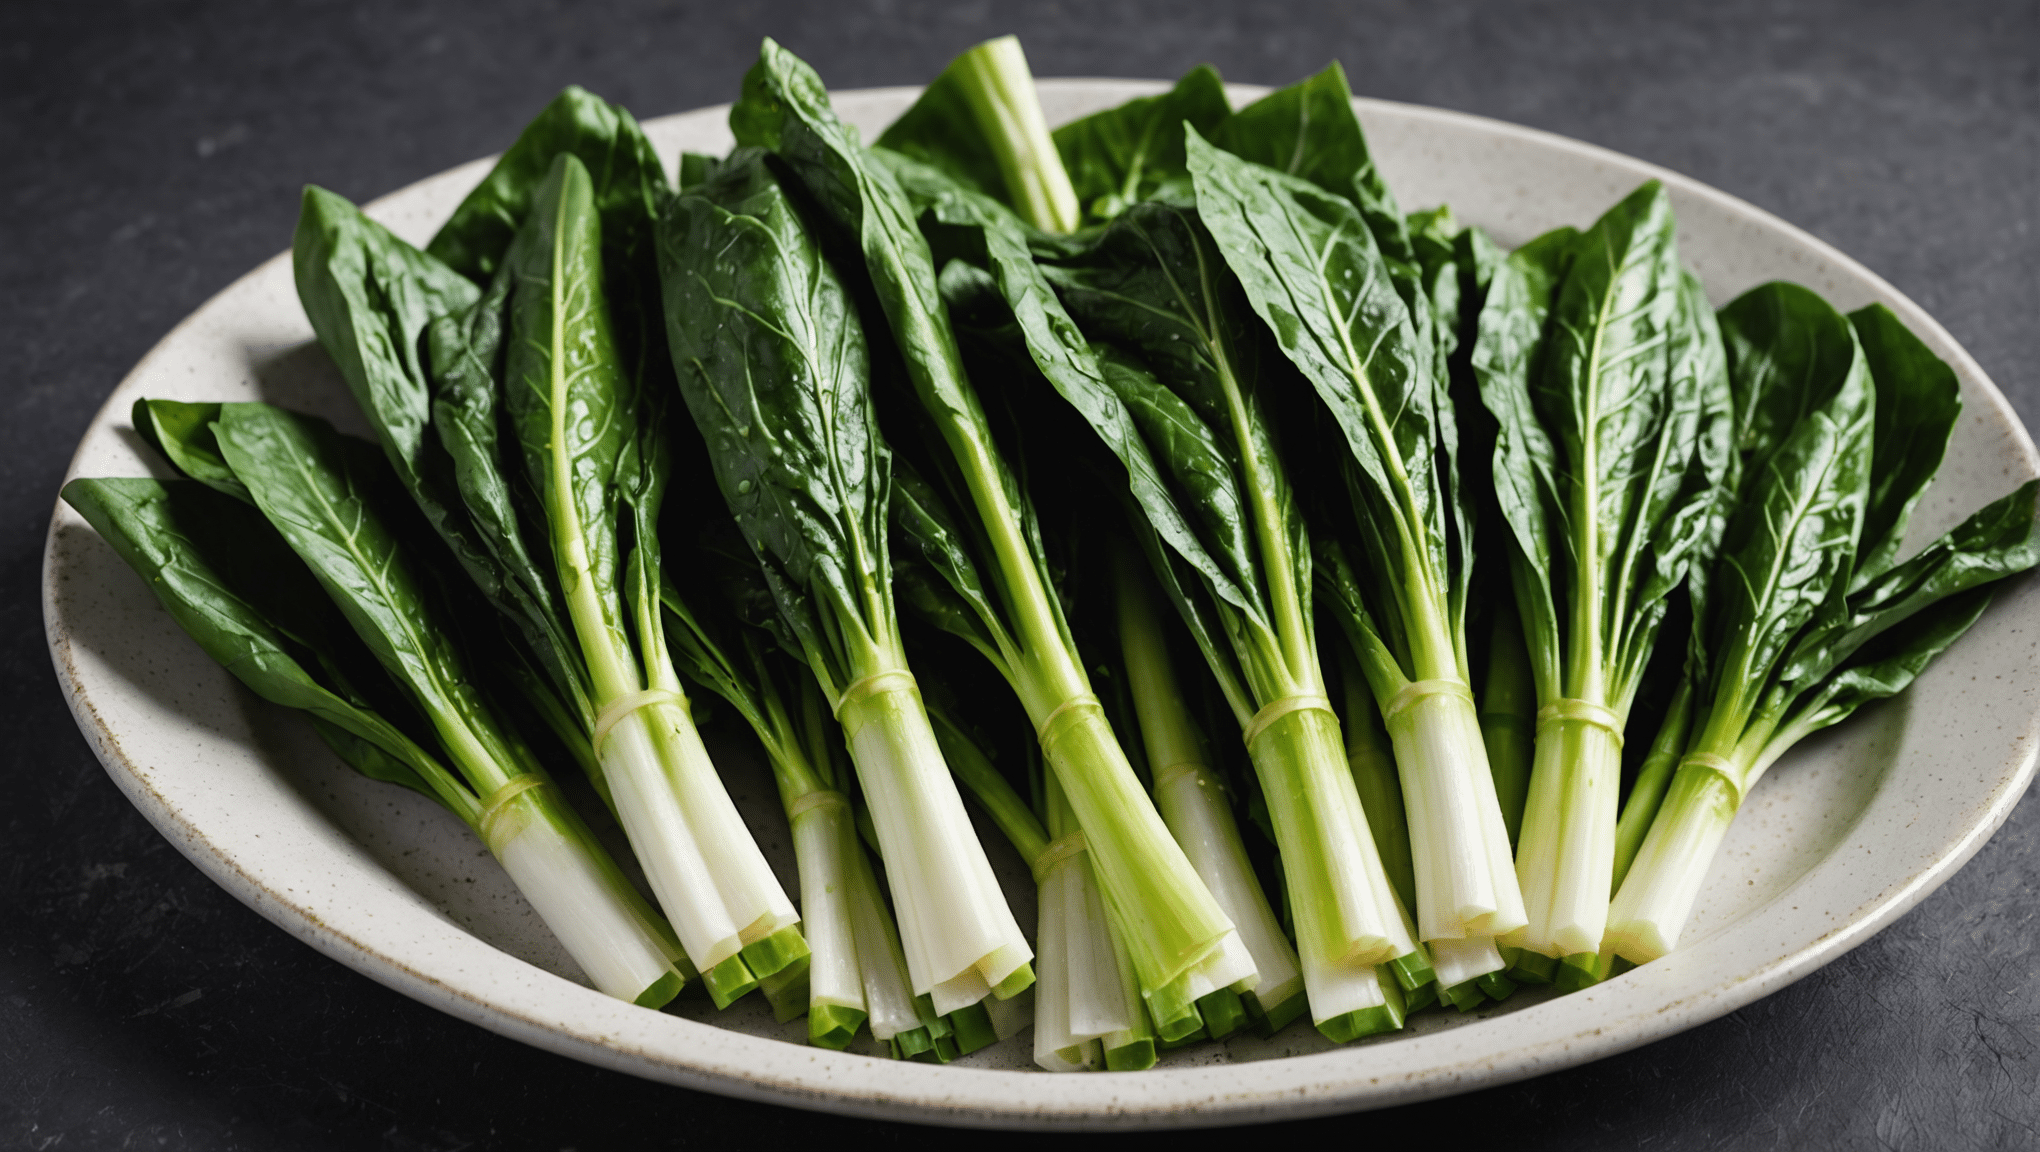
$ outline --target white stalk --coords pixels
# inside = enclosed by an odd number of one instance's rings
[[[1303,976],[1298,960],[1254,873],[1222,786],[1212,770],[1200,764],[1190,764],[1165,774],[1158,770],[1154,796],[1163,818],[1196,871],[1236,929],[1234,939],[1247,951],[1258,978],[1251,988],[1261,1003],[1272,1008],[1303,990]]]
[[[809,948],[809,1005],[826,1004],[865,1011],[866,1000],[854,926],[850,853],[861,853],[849,806],[835,793],[818,793],[829,798],[798,811],[791,820],[800,885],[803,933]]]
[[[1059,882],[1055,873],[1038,886],[1037,964],[1033,1055],[1037,1065],[1050,1072],[1073,1072],[1088,1069],[1081,1043],[1070,1030],[1070,978],[1066,924],[1067,885]]]
[[[743,944],[742,931],[749,923],[739,923],[724,905],[712,869],[653,746],[640,713],[619,721],[608,733],[598,754],[621,824],[661,906],[695,965],[705,972],[738,953]]]
[[[530,792],[510,800],[508,808],[485,829],[493,853],[539,915],[601,992],[633,1003],[663,979],[679,979],[655,933],[615,889],[615,880],[580,838],[563,828]]]
[[[1429,942],[1430,954],[1439,989],[1449,989],[1489,973],[1502,971],[1506,965],[1491,937],[1470,937],[1459,939],[1442,939]]]
[[[1524,926],[1527,916],[1470,692],[1458,681],[1418,681],[1402,691],[1384,711],[1395,752],[1408,815],[1418,900],[1418,934],[1426,941],[1500,935]]]
[[[1376,966],[1339,961],[1315,961],[1307,952],[1303,957],[1303,975],[1309,989],[1309,1004],[1314,1024],[1321,1024],[1352,1012],[1382,1007],[1387,1001]]]
[[[1051,1071],[1078,1071],[1094,1065],[1097,1047],[1090,1043],[1109,1033],[1133,1027],[1121,1001],[1118,969],[1105,919],[1105,909],[1082,852],[1056,862],[1038,884],[1038,956],[1034,1055],[1037,1065]]]
[[[860,846],[849,861],[850,907],[865,1008],[873,1038],[887,1042],[897,1035],[920,1026],[902,946],[869,863]]]
[[[911,677],[899,672],[840,705],[839,714],[885,860],[906,959],[916,994],[930,994],[942,1015],[980,1000],[1034,955],[1011,914],[946,765]]]
[[[1045,830],[1057,837],[1040,850],[1032,864],[1037,883],[1042,967],[1036,981],[1046,980],[1049,967],[1055,970],[1053,1000],[1037,1001],[1035,1056],[1037,1064],[1051,1071],[1072,1071],[1095,1065],[1105,1054],[1146,1034],[1146,1012],[1131,957],[1092,865],[1092,858],[1063,788],[1051,774],[1045,781]]]
[[[1682,766],[1672,783],[1649,832],[1610,909],[1606,945],[1617,954],[1639,965],[1661,957],[1675,949],[1717,852],[1741,801],[1735,786],[1713,769]]]
[[[712,868],[715,884],[744,944],[751,944],[801,920],[724,786],[695,727],[679,704],[661,703],[641,710],[687,819]]]
[[[1090,866],[1087,852],[1057,865],[1045,884],[1059,884],[1064,890],[1060,898],[1064,915],[1070,979],[1069,1033],[1083,1039],[1094,1039],[1133,1028],[1133,1012],[1140,1010],[1137,997],[1131,1004],[1124,998],[1105,904]]]
[[[1554,957],[1599,951],[1607,923],[1621,772],[1620,736],[1600,722],[1563,716],[1541,720],[1537,736],[1535,758],[1516,865],[1527,918],[1525,928],[1510,935],[1508,943]]]
[[[1187,994],[1193,1001],[1223,989],[1229,989],[1242,994],[1257,990],[1258,974],[1253,957],[1235,931],[1227,934],[1213,951],[1184,974],[1183,978]]]
[[[1107,930],[1116,964],[1119,988],[1124,1017],[1128,1020],[1128,1027],[1107,1033],[1099,1040],[1100,1056],[1109,1064],[1112,1053],[1146,1040],[1151,1054],[1155,1034],[1143,1000],[1137,972],[1129,950],[1119,932]]]

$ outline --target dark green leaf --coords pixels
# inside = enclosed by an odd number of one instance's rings
[[[1909,687],[1926,666],[1964,634],[1983,614],[1998,589],[1988,584],[1963,591],[1935,603],[1877,636],[1801,701],[1779,730],[1793,741],[1843,720],[1866,703],[1892,696]],[[1785,749],[1775,743],[1765,751],[1767,760]]]
[[[439,725],[455,715],[475,727],[494,727],[477,687],[464,671],[452,630],[430,604],[426,582],[402,549],[383,512],[397,496],[387,482],[387,472],[371,446],[336,434],[322,424],[263,404],[225,404],[215,427],[223,454],[266,517],[306,565],[386,671],[406,688]]]
[[[568,557],[592,579],[611,646],[627,651],[622,602],[624,576],[619,531],[627,469],[636,463],[638,400],[617,353],[604,287],[601,230],[588,174],[577,157],[559,155],[505,261],[513,286],[510,300],[511,338],[506,354],[505,405],[516,434],[530,484],[547,519],[553,555],[561,559],[563,581]],[[582,649],[605,641],[580,635]]]
[[[1566,645],[1565,695],[1580,695],[1602,683],[1606,701],[1625,712],[1662,622],[1666,597],[1680,580],[1702,517],[1681,511],[1706,508],[1712,492],[1690,475],[1702,399],[1696,347],[1704,337],[1685,297],[1685,279],[1677,263],[1672,210],[1663,189],[1653,180],[1619,203],[1578,239],[1551,312],[1546,347],[1530,393],[1538,420],[1555,441],[1558,487],[1550,508],[1565,527],[1549,596],[1560,610]]]
[[[152,480],[78,480],[66,487],[64,496],[148,583],[171,616],[210,655],[259,697],[284,706],[306,710],[343,758],[372,777],[408,786],[469,817],[474,803],[416,741],[375,709],[392,701],[387,687],[370,683],[382,675],[304,567],[254,508],[189,482],[160,483]],[[348,754],[341,744],[375,747],[381,755]],[[374,701],[363,693],[381,687]]]
[[[1720,325],[1699,279],[1690,273],[1685,274],[1682,298],[1695,339],[1690,346],[1690,367],[1700,394],[1700,418],[1689,482],[1712,494],[1711,498],[1689,505],[1688,515],[1698,516],[1686,569],[1686,594],[1689,604],[1688,675],[1697,683],[1704,681],[1708,655],[1703,639],[1709,592],[1728,518],[1734,510],[1739,484],[1741,457],[1737,447],[1736,406]]]
[[[2040,523],[2036,523],[2036,495],[2040,495],[2040,481],[2031,481],[1982,509],[1905,562],[1886,569],[1848,597],[1848,614],[1841,619],[1825,619],[1801,638],[1783,674],[1787,680],[1808,684],[1849,659],[1859,648],[1944,599],[2040,564]]]
[[[1182,126],[1187,122],[1207,137],[1230,113],[1222,79],[1211,65],[1200,65],[1184,75],[1168,93],[1137,98],[1116,107],[1091,114],[1056,129],[1052,137],[1089,223],[1108,221],[1136,203],[1151,199],[1164,182],[1187,177]]]
[[[570,705],[584,730],[594,721],[582,658],[551,564],[542,517],[515,444],[504,444],[503,382],[509,275],[499,275],[485,295],[467,312],[436,318],[427,333],[434,380],[432,414],[438,440],[450,459],[452,478],[474,530],[472,535],[493,562],[491,573],[499,577],[492,598],[513,624],[550,682],[550,692]]]
[[[1875,393],[1848,323],[1815,295],[1793,286],[1767,284],[1738,300],[1721,313],[1739,411],[1754,413],[1744,427],[1745,460],[1742,490],[1725,532],[1718,569],[1708,591],[1708,649],[1720,656],[1711,673],[1716,697],[1751,705],[1799,630],[1823,610],[1841,613],[1869,489]]]
[[[678,189],[684,191],[704,182],[712,177],[721,162],[720,158],[701,153],[687,151],[682,153],[679,166]]]
[[[1560,695],[1562,639],[1558,601],[1560,526],[1565,523],[1557,451],[1539,418],[1532,389],[1541,369],[1547,323],[1560,281],[1574,253],[1577,231],[1563,227],[1538,238],[1514,252],[1493,273],[1480,319],[1471,361],[1484,405],[1497,424],[1492,474],[1495,497],[1510,535],[1512,578],[1541,698]]]
[[[345,762],[370,777],[410,788],[446,805],[465,796],[441,796],[427,781],[428,775],[443,786],[452,783],[423,746],[377,711],[394,706],[410,728],[414,721],[373,662],[300,561],[250,505],[201,493],[190,483],[134,480],[80,480],[67,487],[65,496],[145,579],[174,619],[212,656],[262,699],[307,711],[317,731]]]
[[[512,240],[534,208],[539,190],[559,154],[575,155],[590,174],[605,235],[614,243],[649,243],[660,192],[667,186],[662,165],[634,119],[626,110],[570,85],[533,120],[432,239],[426,251],[459,273],[485,284],[501,267]]]
[[[1375,556],[1385,581],[1401,590],[1406,612],[1426,621],[1424,648],[1439,657],[1463,635],[1463,619],[1444,619],[1469,559],[1464,522],[1452,531],[1460,510],[1448,505],[1444,471],[1453,430],[1435,348],[1414,324],[1371,234],[1351,202],[1265,167],[1243,161],[1192,138],[1189,158],[1201,215],[1256,312],[1329,410],[1359,470],[1353,486],[1384,546]]]
[[[914,206],[884,165],[870,161],[851,130],[835,116],[821,81],[807,65],[768,39],[755,66],[745,76],[743,96],[731,110],[731,127],[739,143],[764,147],[785,163],[830,221],[853,236],[921,406],[931,413],[954,414],[941,435],[970,435],[986,428],[983,405],[964,372],[955,336],[949,324],[929,246],[914,224]],[[1001,483],[1009,498],[1018,500],[1011,472],[1001,467]],[[974,448],[996,455],[988,436]]]
[[[1878,396],[1872,486],[1853,584],[1859,587],[1894,563],[1911,511],[1939,467],[1961,407],[1960,386],[1953,370],[1938,358],[1881,303],[1848,315],[1861,344]]]
[[[182,473],[228,495],[247,502],[249,497],[221,456],[211,426],[218,416],[219,403],[188,403],[166,400],[138,399],[132,408],[132,423],[138,433]]]
[[[1736,483],[1731,505],[1740,504],[1747,488],[1764,474],[1769,459],[1807,416],[1828,402],[1852,375],[1852,367],[1862,354],[1846,320],[1810,289],[1786,282],[1770,282],[1749,290],[1718,313],[1735,407],[1737,461],[1729,473]]]
[[[1109,390],[1108,403],[1088,398],[1075,406],[1128,469],[1133,495],[1160,538],[1211,586],[1214,593],[1267,631],[1273,627],[1242,476],[1244,466],[1229,392],[1238,391],[1254,441],[1247,450],[1272,460],[1275,452],[1258,380],[1262,364],[1259,329],[1209,236],[1191,212],[1148,202],[1123,213],[1082,255],[1050,266],[1048,273],[1088,334],[1139,355],[1100,344],[1092,356]],[[1284,526],[1292,554],[1301,550],[1307,582],[1307,545],[1278,468],[1272,478],[1278,507],[1291,511]]]
[[[1407,224],[1374,162],[1353,108],[1351,91],[1341,65],[1334,63],[1308,79],[1276,91],[1228,117],[1211,136],[1211,143],[1236,155],[1312,183],[1353,203],[1360,210],[1383,256],[1412,265],[1416,259]]]
[[[314,729],[325,744],[351,768],[369,778],[406,787],[419,792],[444,805],[444,801],[425,784],[424,780],[412,766],[380,745],[315,713],[310,718]]]
[[[454,462],[432,428],[432,386],[428,374],[426,333],[435,319],[469,311],[481,297],[474,285],[437,260],[409,246],[339,197],[316,188],[307,188],[294,242],[294,270],[300,299],[318,337],[339,368],[407,490],[485,598],[528,629],[531,605],[482,538],[460,498]]]
[[[1137,238],[1142,227],[1130,220],[1107,231],[1083,255],[1042,274],[1013,218],[912,162],[892,161],[887,164],[950,250],[992,269],[975,286],[985,298],[996,295],[1037,370],[1080,415],[1123,466],[1133,492],[1158,532],[1199,571],[1220,585],[1222,596],[1252,613],[1251,588],[1243,593],[1239,580],[1253,581],[1254,561],[1232,476],[1238,465],[1227,463],[1209,428],[1132,356],[1090,344],[1050,286],[1052,277],[1081,311],[1088,300],[1109,312],[1124,313],[1130,305],[1114,296],[1122,254],[1149,260],[1153,252]],[[1163,214],[1175,240],[1204,249],[1212,277],[1223,277],[1207,239],[1185,238],[1197,225],[1185,212],[1150,205],[1140,215]],[[942,279],[956,309],[961,293],[947,287],[969,277],[974,266],[953,259]],[[1124,277],[1143,281],[1133,291],[1161,292],[1168,273],[1133,270]],[[1227,559],[1216,558],[1198,534],[1214,532]],[[1181,323],[1166,336],[1197,335]],[[1158,334],[1168,352],[1178,351]],[[993,310],[978,303],[967,310]]]
[[[711,180],[678,198],[661,229],[661,252],[670,340],[686,401],[707,442],[719,489],[755,552],[767,559],[776,584],[805,603],[782,603],[782,617],[805,649],[826,659],[825,673],[840,687],[857,678],[872,646],[887,646],[893,631],[886,526],[890,457],[877,431],[871,401],[868,352],[851,297],[760,152],[734,155]]]

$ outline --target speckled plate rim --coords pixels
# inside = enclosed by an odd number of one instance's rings
[[[1305,1056],[1150,1073],[1062,1076],[901,1063],[786,1044],[634,1008],[508,956],[412,901],[380,907],[316,896],[314,877],[278,875],[271,862],[226,849],[233,830],[199,827],[146,778],[137,750],[101,719],[94,692],[120,689],[80,677],[57,596],[56,537],[76,516],[59,502],[44,559],[44,616],[57,676],[82,731],[113,779],[152,823],[206,874],[253,909],[327,955],[409,996],[498,1033],[586,1062],[673,1084],[745,1098],[876,1118],[978,1126],[1096,1128],[1240,1123],[1393,1105],[1514,1081],[1621,1052],[1726,1014],[1814,971],[1893,921],[1954,874],[2005,820],[2033,777],[2040,711],[1997,729],[2008,736],[1945,834],[1902,852],[1877,850],[1908,825],[1879,795],[1824,860],[1756,911],[1666,958],[1584,992],[1441,1033]],[[1849,287],[1846,295],[1883,301],[1959,372],[1970,408],[2009,428],[2007,471],[2040,475],[2040,457],[2009,404],[1939,324],[1877,276],[1829,245],[1757,208],[1672,172],[1577,141],[1484,118],[1390,102],[1356,101],[1372,132],[1385,126],[1537,151],[1616,174],[1628,183],[1661,179],[1681,205],[1727,216]],[[287,251],[240,279],[179,324],[130,374],[94,419],[79,450],[124,420],[134,384],[187,333],[260,278],[289,274]],[[1042,82],[1044,104],[1102,103],[1157,89],[1151,81],[1051,80]],[[477,161],[412,185],[371,205],[380,216],[431,190],[474,183],[488,161]],[[902,108],[915,89],[880,89],[838,94],[846,119]],[[646,123],[655,136],[683,124],[712,139],[726,106]],[[1818,915],[1782,915],[1787,902],[1812,892],[1827,900]],[[2040,599],[2020,597],[2016,622],[2040,625]],[[1235,86],[1235,103],[1259,90]]]

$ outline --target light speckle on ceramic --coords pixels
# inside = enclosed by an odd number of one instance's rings
[[[54,663],[79,724],[115,781],[170,841],[242,901],[314,947],[404,993],[498,1032],[596,1064],[704,1090],[856,1114],[964,1124],[1034,1126],[1232,1123],[1402,1103],[1517,1079],[1612,1054],[1712,1019],[1800,978],[1895,919],[1950,876],[2002,822],[2031,778],[2040,708],[2040,594],[2026,581],[2005,589],[1981,623],[1905,694],[1806,742],[1759,783],[1720,853],[1679,952],[1588,991],[1561,998],[1535,988],[1471,1016],[1423,1012],[1406,1032],[1334,1048],[1300,1022],[1269,1042],[1250,1038],[1170,1052],[1154,1073],[1053,1076],[1032,1072],[1025,1038],[940,1068],[798,1046],[803,1027],[775,1024],[758,996],[720,1015],[698,999],[655,1013],[596,994],[477,841],[426,799],[344,770],[299,718],[254,700],[177,629],[143,585],[72,511],[58,504],[45,557],[45,616]],[[1958,371],[1966,406],[1946,463],[1911,524],[1915,546],[2040,470],[2032,443],[2004,400],[1942,328],[1874,275],[1813,238],[1719,192],[1603,150],[1484,119],[1380,102],[1358,102],[1379,162],[1406,208],[1446,204],[1511,247],[1557,224],[1585,225],[1646,177],[1665,180],[1679,215],[1681,249],[1719,303],[1768,278],[1797,279],[1846,309],[1881,300]],[[128,424],[138,396],[196,400],[265,399],[366,430],[300,311],[285,253],[236,282],[170,333],[115,391],[80,445],[69,476],[143,475],[153,466]],[[767,772],[736,740],[714,744],[737,801],[791,891],[795,872]],[[488,165],[477,161],[376,201],[370,214],[421,245]],[[720,107],[652,121],[645,126],[670,166],[681,149],[721,153],[732,143]],[[1158,89],[1152,82],[1043,81],[1051,123]],[[869,138],[912,100],[910,89],[843,93],[836,107]],[[983,835],[1024,924],[1033,922],[1027,872],[998,836]]]

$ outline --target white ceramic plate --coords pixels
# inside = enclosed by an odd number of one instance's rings
[[[1173,1052],[1151,1073],[1054,1076],[1029,1071],[1029,1042],[1010,1041],[943,1068],[798,1046],[802,1025],[776,1026],[755,997],[719,1016],[699,1002],[659,1014],[594,993],[484,850],[452,817],[417,795],[351,775],[296,716],[254,700],[177,629],[144,585],[72,511],[58,504],[45,558],[45,615],[54,664],[80,726],[114,780],[169,840],[242,901],[315,948],[408,995],[484,1027],[578,1059],[687,1087],[845,1113],[933,1122],[1040,1127],[1231,1123],[1389,1105],[1506,1082],[1616,1053],[1715,1018],[1804,976],[1886,925],[1947,879],[2003,821],[2031,778],[2040,717],[2040,597],[2029,583],[2007,588],[1981,623],[1905,694],[1807,742],[1760,783],[1728,837],[1680,952],[1580,994],[1557,998],[1528,991],[1472,1017],[1424,1012],[1407,1032],[1333,1049],[1307,1027]],[[2040,459],[2016,416],[1970,357],[1923,311],[1842,253],[1746,204],[1661,169],[1565,139],[1475,117],[1373,101],[1358,102],[1378,160],[1406,208],[1446,203],[1511,247],[1556,224],[1586,225],[1645,178],[1663,179],[1679,212],[1681,250],[1720,302],[1773,277],[1805,282],[1843,309],[1883,301],[1960,373],[1966,406],[1945,466],[1912,522],[1915,545],[2040,470]],[[135,398],[266,399],[364,429],[298,306],[287,251],[244,277],[179,324],[122,382],[83,438],[69,475],[141,475],[154,466],[128,424]],[[487,169],[479,160],[382,198],[369,212],[420,245]],[[767,774],[740,751],[725,751],[734,791],[792,891],[790,852]],[[731,143],[722,107],[654,120],[645,126],[671,167],[681,148],[721,154]],[[1151,82],[1059,80],[1041,84],[1051,123],[1158,89]],[[911,102],[913,89],[842,93],[836,108],[870,137]],[[1031,923],[1031,885],[1010,885],[1022,923]]]

